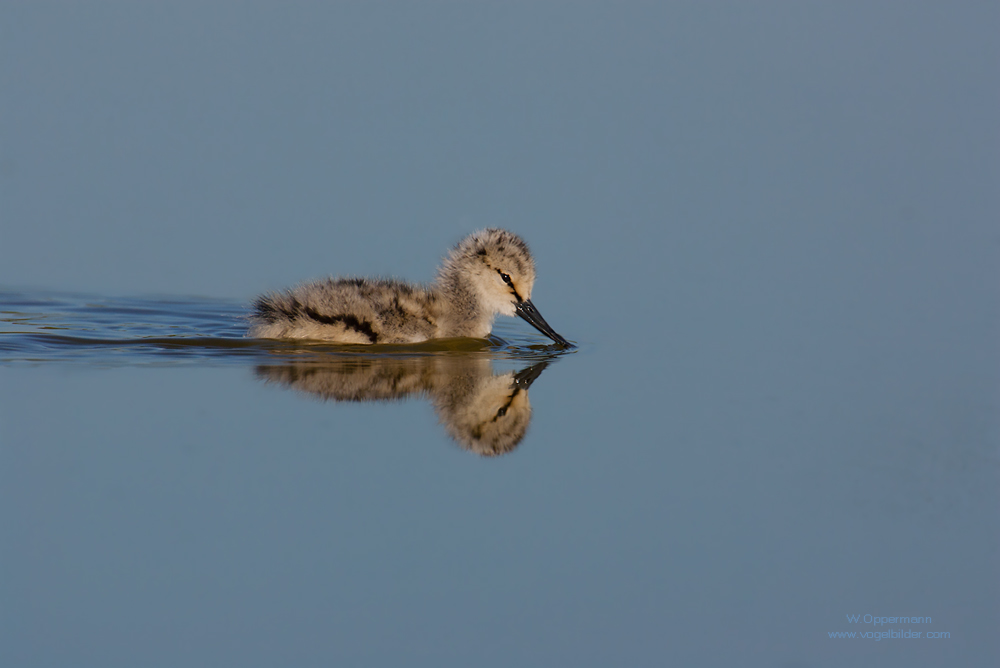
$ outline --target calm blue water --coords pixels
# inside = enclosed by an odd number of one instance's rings
[[[911,368],[912,358],[879,355],[881,368],[847,364],[830,340],[800,350],[759,341],[739,351],[689,340],[641,354],[609,342],[558,355],[521,323],[501,320],[497,340],[370,351],[242,339],[245,304],[226,300],[103,297],[6,291],[0,297],[0,399],[2,408],[5,663],[13,665],[250,664],[312,663],[317,658],[346,664],[645,664],[667,655],[682,663],[741,664],[748,647],[756,648],[751,664],[828,665],[814,657],[876,656],[918,664],[967,655],[974,666],[994,644],[997,466],[986,393],[950,363]],[[830,640],[829,632],[876,629],[846,621],[846,614],[894,615],[930,616],[914,629],[951,633],[950,641]]]
[[[110,668],[140,666],[513,666],[990,667],[1000,664],[1000,170],[999,7],[988,3],[427,3],[205,4],[0,3],[0,666]],[[246,340],[243,317],[254,295],[327,275],[381,275],[428,282],[445,250],[473,229],[508,227],[530,243],[539,271],[532,298],[549,323],[579,348],[558,352],[524,322],[501,318],[491,339],[374,350]],[[903,629],[921,638],[864,637]]]

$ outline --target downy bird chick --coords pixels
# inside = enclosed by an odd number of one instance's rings
[[[395,279],[333,278],[304,284],[283,292],[267,294],[255,299],[248,336],[256,338],[285,339],[312,339],[348,344],[396,344],[415,343],[437,338],[462,337],[484,338],[489,335],[496,315],[519,316],[561,346],[572,345],[550,327],[530,300],[535,277],[535,265],[527,245],[519,236],[504,230],[492,228],[474,233],[457,244],[444,259],[434,283],[429,286],[412,285]]]

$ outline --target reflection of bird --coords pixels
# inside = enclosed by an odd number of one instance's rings
[[[513,450],[524,437],[531,419],[532,412],[527,389],[549,363],[541,362],[514,374],[465,378],[438,387],[433,399],[440,419],[452,437],[462,446],[483,456],[497,456]]]
[[[257,338],[313,339],[352,344],[414,343],[436,338],[461,337],[486,338],[490,333],[495,315],[519,316],[560,345],[571,345],[550,327],[530,301],[535,275],[534,261],[525,242],[515,234],[500,229],[488,229],[470,235],[453,248],[445,259],[434,284],[428,287],[411,285],[397,280],[352,278],[330,279],[304,284],[284,292],[264,295],[255,300],[249,336]]]
[[[453,438],[463,447],[484,456],[496,456],[513,450],[523,438],[530,422],[532,412],[527,390],[549,362],[542,361],[515,373],[494,374],[489,360],[479,356],[450,355],[414,357],[380,357],[354,356],[317,362],[297,362],[276,366],[260,366],[255,370],[258,377],[269,382],[275,382],[318,397],[340,401],[363,401],[396,400],[416,395],[428,396],[432,400],[441,422]]]

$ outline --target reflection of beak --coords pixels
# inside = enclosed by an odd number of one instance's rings
[[[534,306],[530,300],[523,300],[515,305],[516,314],[544,334],[560,345],[567,347],[574,347],[570,343],[552,329]]]
[[[534,381],[540,376],[542,372],[548,365],[549,361],[544,361],[521,370],[516,375],[515,373],[513,386],[519,389],[527,390]]]

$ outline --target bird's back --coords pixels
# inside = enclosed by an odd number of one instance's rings
[[[286,338],[323,340],[341,343],[413,343],[438,337],[438,318],[437,297],[429,289],[390,279],[343,278],[323,280],[304,284],[284,292],[268,294],[257,299],[254,304],[249,335],[256,338]]]

